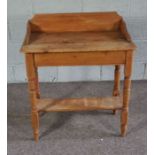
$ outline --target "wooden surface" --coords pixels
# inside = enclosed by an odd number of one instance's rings
[[[36,15],[32,18],[30,22],[32,29],[33,32],[41,32],[39,31],[46,32],[72,32],[79,31],[77,32],[86,31],[106,31],[117,30],[119,26],[119,21],[120,23],[121,17],[115,12],[99,12],[97,13],[68,13],[48,14],[40,14]]]
[[[112,110],[115,114],[117,109],[121,109],[121,135],[124,136],[127,130],[129,101],[130,96],[131,76],[133,59],[135,46],[127,30],[126,25],[121,16],[120,16],[115,12],[111,12],[107,13],[89,13],[45,14],[35,15],[32,19],[28,21],[27,27],[27,31],[21,50],[25,54],[30,97],[32,106],[32,126],[35,140],[38,141],[39,137],[39,111],[73,111],[92,110],[107,109]],[[112,97],[102,98],[93,98],[71,99],[44,99],[40,98],[38,79],[37,67],[44,66],[74,66],[76,65],[115,65],[114,84],[113,93]],[[124,65],[124,86],[122,99],[120,96],[120,65]]]
[[[105,32],[100,31],[96,32],[72,32],[52,33],[39,33],[41,32],[35,33],[31,33],[31,35],[28,44],[23,47],[23,50],[28,53],[33,51],[33,53],[36,52],[63,52],[81,52],[85,51],[91,52],[112,50],[116,51],[121,50],[130,50],[134,48],[134,45],[125,39],[125,37],[119,32],[115,31]]]
[[[33,132],[35,141],[37,142],[39,138],[39,116],[36,105],[36,100],[39,98],[38,93],[39,95],[38,84],[38,80],[37,69],[34,62],[34,55],[32,54],[26,54],[25,57],[26,62],[26,66],[28,81],[29,90],[31,105],[31,116]]]
[[[90,13],[56,14],[45,14],[35,15],[28,23],[27,30],[27,34],[25,40],[21,49],[22,52],[27,53],[60,52],[83,52],[109,51],[114,50],[112,51],[127,50],[133,50],[135,47],[134,43],[131,41],[130,36],[127,31],[126,26],[121,16],[114,12],[109,13]]]
[[[134,55],[133,51],[127,51],[126,56],[126,62],[124,68],[124,80],[123,95],[123,107],[121,115],[121,135],[124,136],[125,136],[127,131],[128,117],[129,100],[130,99],[131,83],[131,75],[132,71],[133,59],[133,53]]]
[[[89,65],[107,65],[120,64],[124,64],[125,62],[125,53],[124,51],[112,52],[114,51],[111,51],[107,52],[95,52],[97,53],[89,52],[82,52],[64,53],[38,53],[34,55],[34,58],[36,66],[64,66]]]
[[[122,98],[118,97],[109,97],[105,98],[82,98],[64,99],[39,99],[37,102],[37,107],[38,111],[48,111],[76,111],[93,110],[99,110],[104,109],[108,110],[117,109],[121,109],[122,107]]]
[[[120,94],[120,65],[115,65],[114,78],[114,85],[113,92],[113,96],[119,96]],[[113,113],[114,114],[116,114],[116,110],[114,108]]]

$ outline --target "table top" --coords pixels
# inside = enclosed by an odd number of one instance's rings
[[[44,14],[36,15],[28,22],[28,26],[26,36],[23,44],[21,50],[22,52],[27,53],[62,52],[83,52],[110,51],[131,50],[135,49],[135,45],[132,41],[130,36],[127,31],[125,24],[121,16],[120,16],[115,12],[107,12],[105,13],[85,13],[51,14]]]

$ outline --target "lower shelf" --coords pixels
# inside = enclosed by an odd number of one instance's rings
[[[114,97],[98,98],[78,98],[60,99],[38,99],[37,102],[37,110],[40,111],[51,111],[55,112],[62,111],[76,111],[93,110],[98,110],[102,109],[106,110],[121,109],[122,107],[122,98],[117,96],[118,97]]]

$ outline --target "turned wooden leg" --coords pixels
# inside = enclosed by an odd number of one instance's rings
[[[127,51],[126,54],[126,61],[124,69],[124,81],[123,96],[123,106],[121,116],[121,135],[124,136],[125,136],[127,130],[128,118],[128,110],[129,102],[130,94],[131,80],[132,64],[133,55],[133,51]]]
[[[31,118],[32,116],[31,120],[32,118],[32,125],[34,138],[37,143],[39,139],[39,115],[37,111],[35,109],[34,111],[32,110]]]
[[[37,98],[40,98],[40,93],[39,82],[38,75],[38,71],[37,67],[35,67],[35,71],[36,79],[35,77],[36,81],[35,79],[36,85]]]
[[[33,54],[26,54],[26,65],[28,81],[29,91],[31,103],[32,110],[31,115],[32,121],[32,125],[34,136],[35,141],[37,142],[39,138],[39,116],[36,106],[36,101],[38,97],[38,82],[35,81],[38,81],[37,73],[36,70],[37,70],[35,66],[34,59],[34,58]]]
[[[120,94],[120,65],[116,65],[115,67],[114,80],[114,85],[113,92],[113,96],[119,96]],[[116,114],[116,110],[113,110],[113,114]]]

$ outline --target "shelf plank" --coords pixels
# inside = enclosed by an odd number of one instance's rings
[[[102,109],[106,110],[121,109],[122,107],[122,98],[120,97],[107,97],[105,98],[78,98],[60,99],[38,99],[37,102],[37,110],[40,111],[51,111],[55,112],[62,111],[77,111],[94,110],[98,110]]]
[[[62,32],[54,33],[36,32],[32,32],[30,36],[29,43],[23,47],[23,50],[27,53],[39,53],[46,52],[44,53],[50,52],[48,53],[59,52],[57,53],[64,52],[77,52],[81,51],[86,52],[107,51],[111,51],[111,50],[115,51],[126,50],[131,50],[135,47],[133,44],[126,40],[126,39],[122,33],[118,31],[113,31],[105,32],[99,31],[97,32]]]

